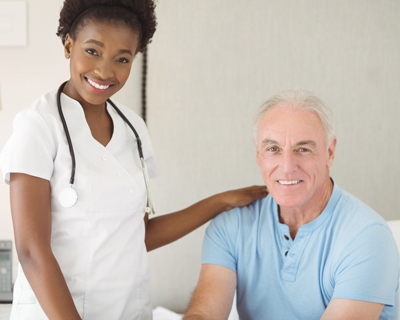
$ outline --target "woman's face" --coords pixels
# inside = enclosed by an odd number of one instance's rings
[[[101,105],[104,106],[105,101],[122,88],[128,79],[133,61],[138,48],[139,40],[138,34],[124,24],[115,24],[92,21],[85,24],[78,32],[74,41],[68,33],[66,38],[64,47],[66,59],[70,59],[70,68],[71,78],[64,89],[64,93],[81,103],[82,107],[93,105],[97,106]]]

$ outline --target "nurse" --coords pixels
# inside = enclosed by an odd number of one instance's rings
[[[242,206],[266,194],[265,187],[253,187],[217,194],[181,211],[150,219],[144,209],[149,201],[139,159],[135,135],[129,126],[107,100],[123,87],[128,78],[136,53],[142,52],[150,41],[156,28],[153,0],[120,0],[98,1],[66,0],[61,12],[58,33],[62,40],[66,58],[70,60],[70,79],[60,89],[58,98],[56,90],[42,96],[28,109],[18,114],[14,121],[14,132],[1,155],[1,166],[5,181],[10,184],[11,207],[17,251],[20,264],[15,288],[11,319],[67,319],[110,320],[151,319],[150,287],[146,252],[167,244],[187,234],[218,214],[235,206]],[[145,124],[133,111],[117,103],[116,104],[136,131],[142,142],[143,158],[150,176],[154,176],[155,168],[153,150]],[[74,153],[75,182],[73,188],[80,197],[66,205],[59,197],[60,192],[69,185],[71,177],[71,154],[66,132],[61,119],[61,113],[65,119]],[[59,101],[60,113],[57,106],[57,97]]]

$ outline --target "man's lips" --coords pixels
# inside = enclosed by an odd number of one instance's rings
[[[303,181],[301,180],[277,180],[278,183],[282,185],[296,185],[300,183],[301,182]]]

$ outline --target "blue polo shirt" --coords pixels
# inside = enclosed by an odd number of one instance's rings
[[[275,320],[286,319],[320,319],[332,298],[360,300],[385,304],[380,319],[398,320],[398,296],[399,256],[395,241],[389,228],[383,218],[361,201],[341,189],[335,184],[331,197],[325,209],[316,219],[300,228],[295,239],[291,239],[288,226],[279,222],[277,204],[271,196],[256,201],[248,206],[231,210],[216,217],[207,228],[203,246],[202,263],[220,265],[228,268],[237,273],[237,306],[240,319],[271,319]]]

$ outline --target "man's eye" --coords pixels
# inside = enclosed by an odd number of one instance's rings
[[[309,149],[305,148],[300,148],[299,151],[304,153],[305,152],[309,152]]]
[[[279,149],[276,147],[270,147],[266,150],[271,152],[275,152]]]

